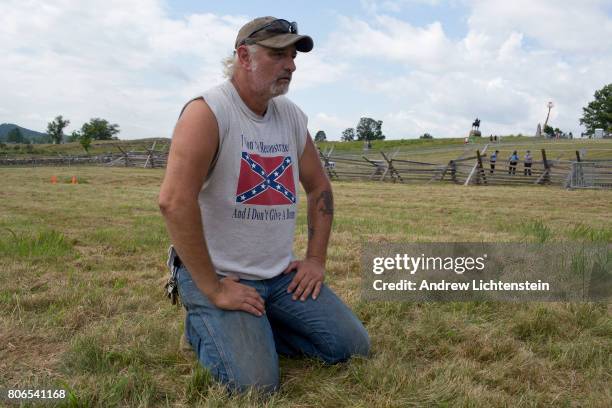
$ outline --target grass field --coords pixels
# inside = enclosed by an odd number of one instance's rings
[[[612,406],[612,309],[606,304],[525,303],[401,303],[365,302],[360,300],[360,246],[367,241],[435,241],[534,242],[570,240],[612,242],[612,191],[568,191],[556,188],[489,187],[485,188],[444,185],[397,185],[377,183],[334,183],[336,212],[328,259],[327,283],[352,307],[368,329],[372,342],[372,357],[330,367],[308,359],[281,360],[281,391],[266,401],[255,394],[229,397],[196,362],[187,360],[177,351],[184,313],[163,298],[162,287],[167,273],[164,262],[169,241],[156,203],[163,170],[81,167],[73,168],[0,169],[0,340],[0,387],[33,388],[44,385],[69,389],[71,397],[65,406],[292,406],[296,407],[515,406]],[[302,196],[295,242],[297,253],[303,254],[306,243],[305,208]],[[60,184],[50,185],[50,176],[57,174]],[[68,184],[72,175],[79,177],[80,185]]]

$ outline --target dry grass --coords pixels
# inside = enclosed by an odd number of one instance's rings
[[[330,368],[309,360],[281,360],[282,391],[267,401],[254,394],[230,398],[195,362],[184,360],[177,350],[182,324],[182,312],[168,303],[161,290],[166,274],[164,259],[168,241],[156,204],[162,170],[83,168],[0,169],[4,188],[0,192],[0,387],[33,387],[44,384],[69,389],[73,395],[67,406],[322,406],[612,406],[612,318],[609,306],[596,304],[412,303],[365,303],[359,299],[359,258],[361,244],[368,241],[522,241],[591,240],[612,242],[611,191],[567,191],[556,188],[470,187],[435,185],[397,185],[373,183],[335,183],[336,215],[329,256],[327,281],[354,309],[371,333],[373,356]],[[303,196],[295,248],[302,254],[306,244]],[[77,174],[82,184],[49,184],[52,173],[64,182]]]

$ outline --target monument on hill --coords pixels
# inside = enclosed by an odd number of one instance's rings
[[[554,104],[552,101],[548,101],[550,102],[547,102],[546,106],[548,109],[547,115],[542,130],[543,131],[545,132],[547,127],[550,115],[551,110],[554,106]]]
[[[469,138],[477,137],[481,137],[481,133],[479,129],[480,124],[481,122],[479,118],[476,118],[472,125],[472,127],[469,133]]]

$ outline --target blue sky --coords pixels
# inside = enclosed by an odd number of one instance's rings
[[[0,3],[0,45],[4,53],[0,74],[3,102],[0,106],[0,122],[9,122],[37,130],[45,130],[47,122],[60,113],[71,120],[69,132],[93,117],[102,117],[120,125],[120,138],[170,137],[177,116],[185,100],[222,81],[220,60],[231,52],[238,27],[256,16],[271,15],[297,21],[301,32],[311,35],[316,43],[314,51],[297,57],[297,70],[288,96],[300,105],[309,118],[309,131],[325,130],[329,139],[338,140],[343,129],[355,126],[362,115],[383,121],[383,132],[391,139],[414,138],[426,132],[438,137],[464,137],[476,115],[482,120],[481,129],[484,134],[533,134],[546,115],[546,102],[554,101],[550,124],[579,135],[581,110],[597,89],[612,81],[612,1],[524,0],[505,2],[470,0],[299,1],[237,1],[87,0],[24,1],[7,0]]]
[[[335,17],[342,15],[352,15],[366,18],[373,13],[372,3],[353,1],[299,1],[295,2],[279,1],[229,1],[223,2],[178,0],[165,3],[169,13],[174,17],[179,18],[187,16],[193,13],[209,13],[238,15],[243,14],[248,16],[271,15],[299,22],[300,28],[318,38],[322,39],[328,36],[336,27]],[[443,23],[450,35],[461,36],[465,34],[466,28],[465,23],[468,16],[468,9],[459,2],[451,2],[443,5],[432,2],[413,2],[403,5],[397,9],[381,6],[382,10],[390,11],[399,18],[414,25],[422,25],[439,21]]]

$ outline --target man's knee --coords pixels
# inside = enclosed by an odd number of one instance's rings
[[[242,393],[252,389],[265,393],[271,393],[278,389],[280,380],[278,359],[272,339],[266,338],[267,332],[260,333],[252,327],[243,327],[238,323],[243,320],[248,322],[249,316],[243,319],[244,316],[231,315],[236,321],[231,330],[226,327],[222,330],[211,323],[206,324],[204,318],[196,313],[192,313],[187,315],[186,324],[186,337],[195,350],[201,365],[209,370],[214,378],[234,393]],[[226,316],[226,322],[230,318]]]
[[[350,331],[338,332],[334,337],[333,342],[330,342],[329,351],[322,353],[323,360],[329,364],[334,364],[346,361],[354,356],[359,356],[366,357],[369,355],[370,345],[370,341],[369,336],[365,328],[359,321]]]
[[[248,392],[251,388],[261,393],[272,393],[277,391],[279,387],[280,379],[278,366],[273,367],[269,366],[264,366],[256,367],[252,365],[249,367],[241,367],[235,372],[235,376],[227,381],[223,381],[229,389],[233,392],[243,393]]]
[[[262,361],[256,358],[251,360],[235,361],[229,364],[221,364],[211,365],[209,359],[200,355],[200,364],[205,368],[209,369],[214,378],[226,387],[231,393],[244,393],[252,389],[262,393],[271,393],[278,390],[280,381],[279,369],[277,361]]]

